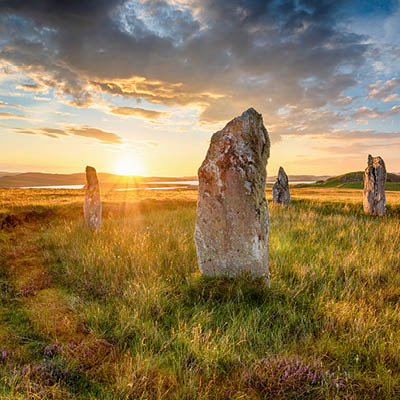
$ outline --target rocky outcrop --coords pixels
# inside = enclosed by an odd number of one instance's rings
[[[280,167],[279,170],[276,182],[274,183],[272,191],[273,197],[273,202],[277,203],[281,203],[287,206],[289,205],[290,201],[289,183],[287,175],[282,167]]]
[[[92,231],[96,231],[100,230],[101,224],[102,205],[100,198],[100,191],[99,184],[95,168],[88,166],[86,168],[86,181],[87,179],[86,192],[84,206],[84,218],[86,226]]]
[[[269,283],[269,258],[268,251],[269,221],[268,209],[265,196],[266,174],[266,166],[270,150],[270,141],[268,133],[263,124],[262,115],[251,108],[240,116],[229,122],[224,129],[215,133],[212,137],[206,157],[198,171],[199,187],[195,233],[195,240],[200,270],[204,275],[235,277],[247,272],[254,277],[264,277]]]
[[[364,173],[364,185],[363,200],[364,212],[367,214],[381,216],[385,215],[386,207],[385,189],[386,177],[387,175],[384,160],[380,157],[373,157],[368,154],[368,165]]]

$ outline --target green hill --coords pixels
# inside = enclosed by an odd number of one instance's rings
[[[307,186],[324,187],[331,188],[335,187],[342,188],[348,188],[363,189],[363,181],[364,171],[357,171],[348,173],[338,176],[329,178],[323,181],[320,181],[314,184],[309,185]],[[400,175],[392,173],[388,173],[387,176],[386,186],[386,190],[393,190],[400,191]]]

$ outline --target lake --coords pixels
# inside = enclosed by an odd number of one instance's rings
[[[186,181],[167,181],[147,182],[143,182],[142,185],[164,185],[155,187],[154,186],[148,187],[144,186],[128,188],[117,188],[112,190],[120,191],[143,190],[169,190],[188,187],[193,186],[198,186],[198,181],[192,180],[188,180]],[[56,185],[52,186],[35,186],[17,187],[20,189],[83,189],[86,185]],[[289,185],[300,184],[311,184],[316,182],[314,181],[294,181],[289,183]],[[164,186],[172,184],[180,186]],[[274,181],[270,182],[266,182],[273,185]]]

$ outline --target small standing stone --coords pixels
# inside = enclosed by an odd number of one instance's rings
[[[364,212],[367,214],[381,216],[385,215],[386,203],[385,193],[386,173],[385,163],[381,157],[373,157],[368,154],[368,164],[364,174],[364,187],[363,200]]]
[[[244,273],[250,273],[252,277],[264,277],[269,284],[269,256],[268,252],[269,218],[265,195],[266,175],[266,166],[270,151],[270,141],[268,133],[263,124],[262,115],[251,108],[240,116],[229,122],[224,129],[215,133],[212,137],[206,157],[198,171],[199,185],[196,226],[194,235],[201,274],[209,276],[223,276],[234,277]]]
[[[290,201],[289,183],[287,175],[282,167],[280,167],[279,170],[276,182],[273,186],[273,191],[272,189],[273,197],[273,202],[278,203],[282,203],[287,206],[289,205]]]
[[[84,217],[85,223],[88,228],[93,231],[99,231],[101,226],[101,222],[102,206],[100,198],[100,191],[99,184],[95,168],[88,166],[86,168],[86,180],[87,178],[86,192],[84,206]]]

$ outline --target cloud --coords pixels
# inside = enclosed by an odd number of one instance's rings
[[[400,79],[395,77],[391,79],[386,81],[387,82],[378,81],[373,84],[369,85],[370,91],[368,95],[367,99],[377,99],[384,100],[384,101],[394,95],[394,91],[399,85],[400,87]]]
[[[389,110],[385,113],[385,116],[392,116],[399,115],[400,113],[400,105],[396,106],[394,106]]]
[[[319,1],[278,2],[270,0],[231,0],[189,0],[185,1],[139,0],[82,1],[56,2],[49,0],[34,0],[27,2],[5,0],[0,3],[1,32],[4,44],[0,50],[0,60],[16,67],[39,85],[55,89],[58,94],[68,96],[71,106],[86,107],[94,104],[102,93],[146,100],[153,103],[174,106],[195,105],[201,109],[200,120],[211,123],[223,121],[252,106],[265,115],[284,120],[284,116],[276,117],[277,110],[286,106],[296,106],[303,110],[320,108],[338,100],[343,105],[351,103],[342,93],[356,84],[360,68],[364,63],[369,44],[366,37],[342,28],[346,12],[345,2]]]
[[[391,109],[382,111],[375,108],[374,109],[366,107],[362,107],[357,110],[352,114],[353,118],[363,118],[374,119],[379,118],[386,119],[387,117],[394,116],[400,114],[400,106],[393,106]]]
[[[48,128],[10,128],[13,132],[32,135],[42,135],[53,138],[58,139],[60,135],[65,136],[63,135],[68,135],[66,132],[60,129]]]
[[[54,2],[50,0],[33,0],[29,2],[3,0],[0,4],[0,32],[4,44],[0,48],[0,61],[25,74],[39,87],[53,88],[56,96],[62,96],[65,103],[75,107],[88,107],[115,96],[169,106],[195,106],[202,124],[220,124],[252,106],[262,113],[273,143],[285,136],[321,137],[336,140],[393,138],[397,135],[386,131],[337,129],[349,121],[364,125],[371,119],[385,118],[399,114],[396,106],[387,111],[359,105],[357,96],[348,91],[373,74],[369,67],[376,54],[370,37],[354,33],[349,22],[352,8],[345,2],[322,1],[222,0],[128,0]],[[385,77],[369,86],[368,99],[379,99],[387,103],[397,99],[398,78]],[[73,127],[65,130],[66,134],[91,138],[106,143],[121,143],[123,138],[113,133],[90,127]],[[166,113],[137,107],[106,106],[111,114],[158,120]],[[53,132],[42,131],[38,134],[59,135]]]
[[[400,139],[400,131],[396,132],[389,132],[379,131],[371,129],[359,130],[355,129],[351,130],[338,129],[333,131],[331,135],[327,136],[327,139],[334,140],[338,140],[361,139]]]
[[[352,97],[348,96],[340,96],[332,103],[336,105],[340,105],[342,106],[351,104],[354,100]]]
[[[168,114],[169,113],[140,108],[126,107],[110,107],[109,111],[113,114],[125,116],[131,116],[143,118],[151,120],[155,120]]]
[[[358,141],[353,143],[340,146],[339,145],[331,146],[317,146],[313,147],[313,149],[333,154],[354,154],[357,158],[361,156],[367,158],[367,154],[383,149],[386,150],[389,148],[393,150],[394,149],[400,149],[400,142],[394,142],[389,145],[386,143],[371,143]]]
[[[0,112],[0,119],[27,119],[25,120],[31,119],[28,117],[23,115],[17,114],[10,112]]]
[[[381,112],[376,109],[369,108],[364,106],[356,110],[353,114],[353,118],[366,118],[373,119],[378,118],[381,116]]]
[[[19,89],[27,91],[32,91],[36,93],[41,92],[47,92],[47,88],[35,83],[36,84],[21,84],[16,86],[16,89]]]
[[[122,143],[122,139],[119,135],[96,128],[88,126],[75,126],[73,127],[69,127],[65,129],[51,128],[42,127],[38,128],[8,128],[8,130],[12,132],[25,134],[36,135],[41,135],[57,139],[61,136],[79,136],[98,140],[105,144],[118,144]]]
[[[13,108],[20,109],[22,110],[26,108],[20,105],[15,104],[11,104],[0,101],[0,107],[9,108]]]
[[[33,99],[39,101],[51,101],[51,98],[45,97],[34,96]]]
[[[109,144],[118,144],[122,143],[122,139],[119,135],[110,132],[104,131],[100,129],[87,126],[82,127],[77,127],[68,129],[68,134],[73,135],[96,139],[104,143]]]
[[[398,98],[398,94],[392,94],[390,95],[384,99],[383,98],[383,102],[391,102],[397,99]]]
[[[65,117],[76,116],[76,114],[72,114],[67,112],[53,111],[52,113],[56,115],[65,116]]]

